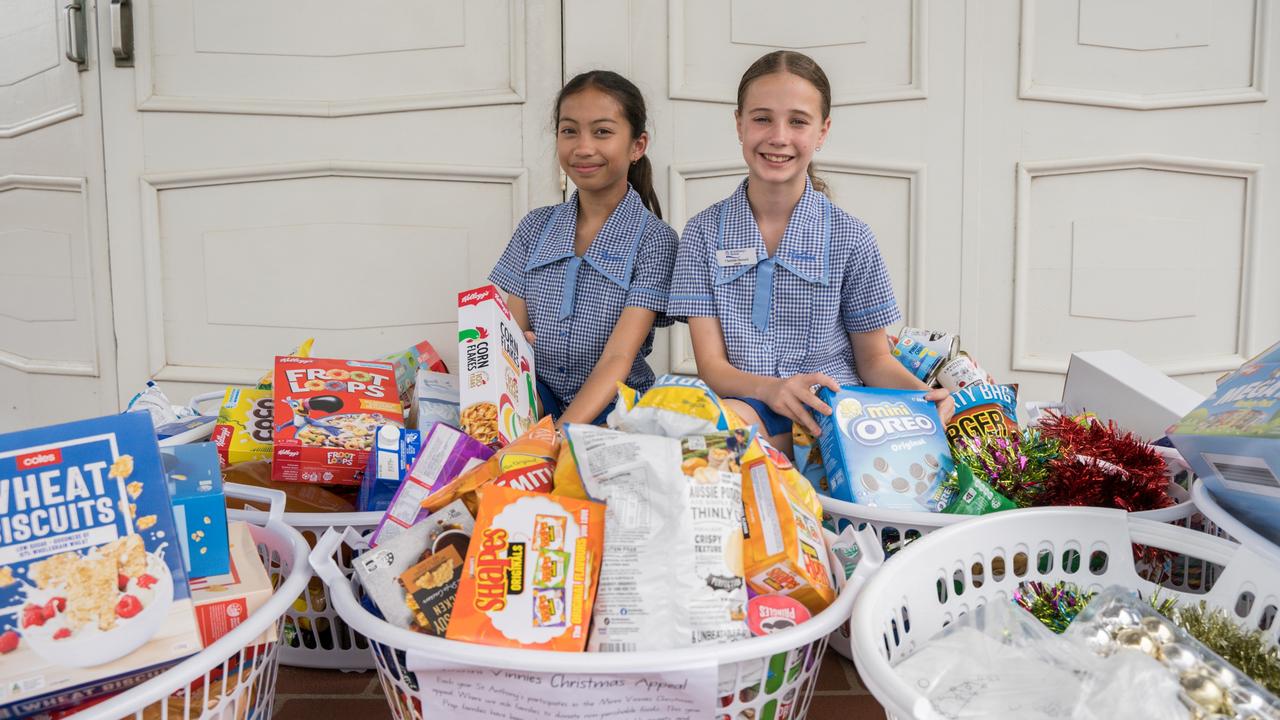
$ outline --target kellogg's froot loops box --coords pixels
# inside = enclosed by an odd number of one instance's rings
[[[0,718],[20,717],[73,705],[105,693],[122,690],[202,648],[156,440],[149,416],[142,411],[0,435]]]
[[[390,363],[282,356],[276,358],[273,388],[274,434],[272,478],[278,481],[346,485],[359,485],[379,426],[389,424],[403,427],[403,411],[393,369]]]
[[[505,446],[524,433],[538,418],[535,386],[534,354],[496,287],[487,285],[460,293],[458,299],[460,408],[461,429],[476,440],[495,448]]]
[[[491,645],[562,651],[582,651],[586,644],[603,548],[604,504],[490,485],[481,489],[479,511],[446,635],[447,639],[462,640]]]
[[[846,386],[837,393],[825,388],[819,390],[818,397],[834,410],[831,416],[817,416],[823,433],[819,439],[832,497],[845,501],[893,509],[941,511],[951,500],[944,485],[954,467],[947,440],[935,404],[924,399],[924,391],[901,390]]]

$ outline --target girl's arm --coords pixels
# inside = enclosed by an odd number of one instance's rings
[[[927,391],[925,398],[936,403],[943,423],[947,423],[954,413],[954,402],[946,389],[932,389],[919,380],[890,353],[885,330],[882,328],[865,332],[854,332],[849,334],[853,348],[857,373],[867,386]]]
[[[531,344],[535,343],[536,337],[534,333],[531,329],[528,313],[527,304],[523,298],[512,294],[507,294],[507,306],[516,322],[523,332],[527,341]]]
[[[629,306],[624,308],[608,340],[601,356],[597,361],[590,375],[569,406],[564,411],[559,422],[590,423],[617,397],[617,383],[626,380],[630,373],[637,355],[657,317],[657,313],[650,309]]]
[[[699,376],[721,397],[747,397],[760,399],[776,412],[799,423],[816,437],[821,431],[811,414],[809,408],[828,416],[831,412],[831,408],[818,399],[809,388],[816,384],[823,385],[835,391],[839,391],[839,385],[833,378],[821,373],[807,373],[783,379],[758,375],[739,370],[729,363],[720,320],[715,317],[689,317],[688,319]]]

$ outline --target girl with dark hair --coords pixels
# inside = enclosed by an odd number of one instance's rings
[[[826,196],[826,185],[813,175],[811,161],[828,137],[832,91],[825,72],[810,58],[794,51],[777,51],[759,58],[741,78],[734,117],[749,175],[731,196],[692,218],[685,227],[679,250],[668,313],[688,320],[700,376],[747,422],[759,426],[777,448],[790,453],[793,422],[817,436],[820,430],[811,413],[832,411],[812,393],[813,386],[867,385],[929,390],[890,355],[885,329],[901,319],[887,270],[870,227],[834,205]],[[954,406],[945,389],[928,394],[948,419]]]
[[[671,325],[666,311],[678,240],[674,231],[662,221],[646,151],[648,139],[644,98],[634,84],[612,71],[592,71],[577,75],[560,92],[554,105],[558,163],[577,189],[566,203],[532,210],[520,223],[489,279],[508,294],[508,307],[533,344],[539,398],[545,412],[562,422],[602,423],[612,406],[619,380],[642,392],[653,384],[655,375],[646,360],[652,349],[655,326]]]

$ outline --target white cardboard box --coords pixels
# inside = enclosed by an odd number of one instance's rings
[[[1123,429],[1129,431],[1150,442],[1165,436],[1167,429],[1204,401],[1205,397],[1123,351],[1108,350],[1073,353],[1070,361],[1062,399],[1067,413],[1093,412],[1104,420],[1113,420]]]

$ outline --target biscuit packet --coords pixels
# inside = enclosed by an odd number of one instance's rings
[[[620,383],[619,401],[607,419],[610,428],[627,432],[657,435],[676,438],[705,433],[725,432],[745,427],[744,423],[730,410],[725,407],[719,397],[701,379],[668,374],[660,377],[651,389],[632,402],[634,391]]]
[[[742,460],[742,492],[747,531],[744,551],[746,580],[751,590],[759,594],[774,594],[787,596],[801,603],[814,615],[826,608],[835,598],[825,541],[821,526],[822,510],[812,487],[782,454],[757,435],[747,448]]]
[[[457,499],[462,499],[474,514],[479,507],[475,495],[477,489],[490,484],[512,487],[531,492],[551,493],[555,466],[561,443],[552,420],[548,415],[513,442],[498,450],[486,461],[441,484],[437,484],[421,504],[426,511],[433,512]]]
[[[989,384],[983,383],[968,386],[951,394],[956,408],[953,416],[946,426],[946,435],[953,448],[966,439],[974,439],[990,436],[1013,437],[1020,432],[1016,413],[1018,386],[1010,384]]]
[[[489,484],[478,492],[479,512],[446,633],[446,638],[490,645],[554,651],[582,651],[585,646],[595,598],[603,546],[604,505]]]
[[[564,430],[588,495],[606,503],[604,555],[588,651],[611,652],[673,649],[703,642],[723,642],[750,637],[746,622],[746,595],[742,566],[741,479],[738,459],[747,439],[746,433],[689,436],[682,441],[660,436],[625,433],[586,425],[568,424]]]
[[[405,591],[405,603],[413,618],[410,630],[439,637],[444,637],[449,624],[463,570],[462,557],[454,546],[446,546],[440,551],[430,555],[401,574],[399,581]]]

